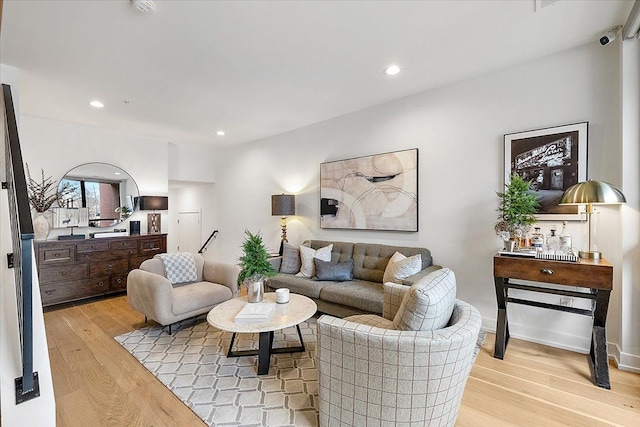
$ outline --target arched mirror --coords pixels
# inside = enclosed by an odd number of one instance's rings
[[[58,191],[61,196],[58,202],[61,208],[87,208],[89,226],[101,228],[114,226],[128,218],[135,210],[134,200],[139,196],[137,184],[127,172],[113,165],[104,163],[87,163],[71,169],[59,182]]]

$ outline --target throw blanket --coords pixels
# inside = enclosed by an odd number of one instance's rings
[[[195,259],[191,253],[173,253],[171,254],[161,254],[157,255],[161,260],[163,264],[165,272],[165,276],[172,284],[177,284],[189,282],[193,282],[197,280],[197,275]]]

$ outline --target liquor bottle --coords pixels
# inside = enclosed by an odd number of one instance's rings
[[[566,221],[563,221],[562,229],[559,235],[560,245],[560,252],[564,254],[572,254],[572,237],[568,234],[566,229],[567,223]]]
[[[549,236],[548,234],[546,240],[547,251],[548,253],[553,254],[559,253],[560,247],[560,240],[558,236],[556,234],[556,230],[555,228],[551,228]]]
[[[531,243],[532,241],[532,247],[538,252],[542,252],[544,249],[544,236],[541,232],[539,227],[534,227],[534,232],[532,235]]]

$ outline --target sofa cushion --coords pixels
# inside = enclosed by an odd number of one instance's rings
[[[449,268],[444,268],[435,271],[421,279],[409,288],[393,320],[394,328],[399,330],[426,331],[441,329],[447,325],[451,317],[456,296],[456,282],[454,273]]]
[[[346,261],[353,258],[353,251],[354,243],[346,242],[335,242],[316,240],[309,240],[304,242],[304,244],[309,246],[314,249],[318,249],[329,245],[329,243],[333,245],[331,257],[331,262],[337,263]]]
[[[383,287],[381,283],[358,280],[337,283],[331,282],[314,282],[317,283],[329,283],[320,290],[320,298],[325,301],[344,305],[362,310],[371,313],[382,314],[383,300]]]
[[[422,266],[421,270],[431,265],[432,261],[431,255],[429,250],[424,248],[393,246],[366,243],[356,243],[353,250],[354,270],[354,279],[358,279],[382,283],[385,270],[390,259],[396,251],[408,257],[418,254],[421,254]]]
[[[353,260],[349,260],[339,263],[329,262],[314,258],[315,269],[316,271],[315,280],[324,281],[349,281],[353,279]]]
[[[231,289],[224,285],[208,282],[198,282],[187,285],[174,287],[173,294],[174,300],[171,309],[173,315],[179,316],[179,315],[215,305],[228,300],[233,297]]]
[[[197,275],[195,259],[191,253],[181,252],[169,254],[165,253],[157,255],[163,263],[165,276],[172,284],[190,283],[196,281]]]
[[[301,267],[300,272],[295,275],[298,277],[305,277],[310,278],[315,275],[315,270],[314,257],[326,261],[331,261],[331,252],[333,247],[332,243],[328,246],[315,250],[304,245],[300,246]]]
[[[320,298],[320,293],[322,288],[330,284],[336,283],[337,282],[321,281],[314,281],[308,278],[297,277],[294,275],[278,273],[275,277],[268,279],[268,286],[273,289],[286,288],[290,289],[291,292],[313,298]]]
[[[421,271],[422,262],[420,253],[409,257],[405,256],[399,252],[395,252],[393,256],[390,259],[385,270],[383,278],[383,283],[392,282],[402,284],[403,280]]]
[[[285,243],[283,247],[283,253],[282,260],[280,268],[280,272],[290,274],[295,274],[299,272],[301,267],[300,255],[300,251],[298,247]]]

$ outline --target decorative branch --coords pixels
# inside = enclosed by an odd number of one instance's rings
[[[70,191],[69,186],[65,183],[60,190],[50,176],[45,178],[44,170],[41,168],[41,182],[35,181],[31,176],[28,164],[26,164],[28,197],[31,205],[35,211],[40,213],[48,211],[57,200]]]

